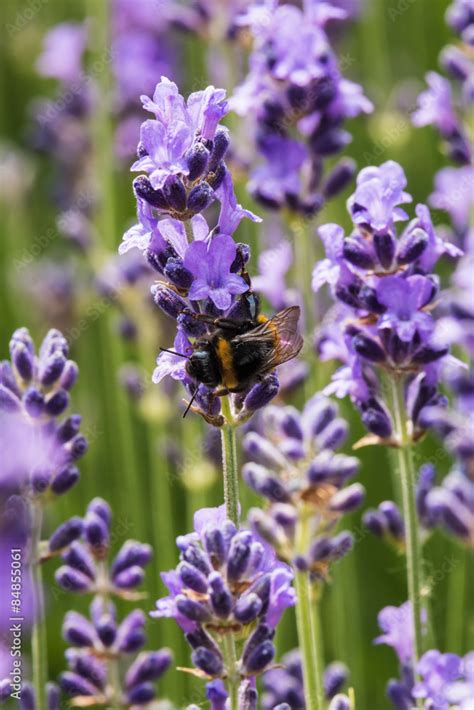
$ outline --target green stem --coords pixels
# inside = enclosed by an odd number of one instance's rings
[[[421,588],[422,578],[422,558],[415,498],[415,474],[412,453],[412,446],[405,412],[403,378],[393,378],[392,381],[393,412],[399,440],[397,451],[398,472],[400,477],[403,509],[406,531],[406,566],[409,598],[412,608],[414,635],[414,651],[412,664],[414,672],[422,651],[422,638],[421,617],[422,607],[421,602],[422,592]]]
[[[229,710],[239,710],[238,699],[238,695],[240,680],[237,671],[237,659],[235,641],[234,637],[232,633],[228,633],[224,635],[223,644],[223,653],[225,664],[227,671],[226,686],[229,696]]]
[[[33,682],[35,693],[37,710],[46,710],[45,698],[46,686],[48,678],[47,640],[44,601],[44,594],[42,574],[42,564],[40,560],[40,548],[43,514],[42,503],[33,501],[32,508],[32,572],[35,610],[35,620],[32,631],[31,647],[33,672]]]
[[[226,396],[222,398],[222,412],[227,422],[221,428],[222,455],[224,488],[224,499],[228,518],[238,526],[239,524],[239,487],[235,427],[232,423],[232,416],[229,398]]]
[[[314,710],[323,710],[324,705],[321,678],[321,671],[318,654],[316,648],[320,641],[315,637],[319,630],[319,623],[316,623],[312,595],[311,583],[308,572],[303,571],[295,571],[295,588],[297,596],[296,613],[298,636],[302,660],[306,705]]]
[[[321,628],[318,609],[316,605],[309,573],[295,569],[295,588],[297,597],[296,610],[297,631],[300,649],[302,656],[303,671],[306,705],[315,710],[323,710],[324,704],[324,699],[322,681],[322,647]],[[296,529],[295,544],[295,553],[304,554],[307,549],[311,536],[311,513],[303,507],[299,513],[299,521]]]

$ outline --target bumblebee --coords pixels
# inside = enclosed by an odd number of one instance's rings
[[[216,317],[186,311],[187,314],[206,323],[211,327],[210,332],[196,341],[186,364],[186,372],[191,378],[213,390],[216,396],[241,392],[278,366],[294,358],[302,349],[303,339],[297,329],[300,312],[299,306],[288,307],[269,319],[259,313],[258,299],[251,291],[244,295],[250,318],[243,320],[226,317]]]

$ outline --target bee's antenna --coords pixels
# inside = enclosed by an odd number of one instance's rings
[[[173,355],[187,359],[190,359],[190,356],[183,354],[177,352],[173,350],[161,347],[159,347],[160,351],[167,352]]]
[[[198,392],[198,388],[196,388],[189,402],[183,415],[183,419],[185,418],[193,403],[195,398],[196,398]]]

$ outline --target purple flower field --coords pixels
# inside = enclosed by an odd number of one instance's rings
[[[0,706],[25,710],[62,710],[69,707],[147,710],[474,710],[474,0],[4,0],[1,25],[2,89],[0,283]]]

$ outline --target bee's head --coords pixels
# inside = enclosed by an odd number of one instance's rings
[[[218,372],[210,343],[206,341],[202,341],[196,344],[196,349],[190,357],[186,364],[186,371],[188,375],[198,382],[212,388],[216,387],[219,383],[220,378]]]

